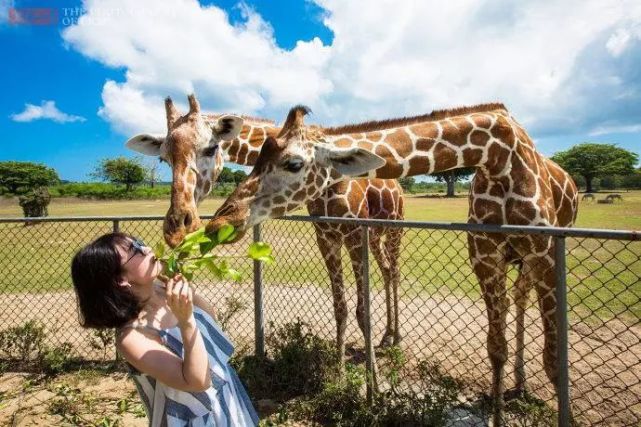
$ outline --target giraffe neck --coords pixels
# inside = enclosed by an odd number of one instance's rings
[[[197,206],[209,195],[222,170],[224,165],[223,156],[220,150],[217,150],[216,154],[212,157],[208,156],[201,156],[197,161],[196,168],[198,172],[194,193],[195,202]]]
[[[244,125],[239,135],[236,139],[229,141],[224,141],[220,144],[225,160],[239,165],[248,166],[253,166],[255,163],[262,146],[268,136],[275,137],[281,129],[272,124],[262,123],[250,123]]]
[[[505,110],[496,110],[449,117],[444,119],[404,125],[388,129],[345,135],[330,135],[324,139],[338,147],[352,147],[357,146],[374,152],[386,160],[386,165],[370,173],[369,177],[390,179],[417,175],[437,173],[463,167],[480,167],[493,176],[504,174],[511,160],[511,153],[517,145],[524,145],[533,153],[533,145],[523,130]]]

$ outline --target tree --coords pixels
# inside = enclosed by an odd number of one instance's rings
[[[16,194],[22,194],[40,187],[44,187],[57,184],[60,180],[57,173],[54,169],[41,164],[29,162],[7,161],[5,162],[0,162],[0,186],[5,187],[9,193]]]
[[[148,181],[151,188],[154,188],[156,183],[159,181],[159,171],[160,163],[156,159],[152,159],[151,161],[141,164],[145,170],[145,179]]]
[[[624,176],[622,180],[622,186],[627,189],[641,189],[641,167],[632,174]]]
[[[219,175],[218,180],[221,183],[233,183],[235,182],[234,177],[234,173],[231,169],[227,167],[224,167]]]
[[[398,181],[402,188],[405,192],[411,192],[412,188],[415,184],[415,179],[412,177],[402,177],[404,178],[399,178]]]
[[[242,170],[237,170],[233,172],[234,183],[237,185],[242,182],[244,181],[247,176],[247,174]]]
[[[48,210],[47,208],[51,199],[50,195],[46,187],[41,187],[31,191],[26,194],[19,197],[19,205],[22,207],[25,217],[44,217],[48,216]],[[35,224],[32,222],[28,222],[25,225]]]
[[[455,197],[455,186],[456,182],[466,179],[475,172],[475,168],[459,168],[440,173],[432,174],[433,177],[439,182],[444,182],[447,184],[447,188],[446,197]]]
[[[572,147],[568,150],[557,153],[551,158],[571,174],[582,176],[585,180],[586,184],[586,192],[590,193],[593,192],[592,182],[594,178],[610,175],[627,175],[633,173],[638,160],[637,154],[618,147],[613,144],[584,143]]]
[[[103,159],[99,164],[91,175],[95,178],[105,181],[111,182],[115,184],[124,184],[126,187],[126,191],[130,191],[134,185],[138,184],[144,181],[145,177],[145,169],[137,159],[130,159],[122,157],[111,159]]]

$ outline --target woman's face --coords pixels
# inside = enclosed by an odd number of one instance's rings
[[[124,277],[130,284],[151,284],[156,277],[162,272],[162,265],[155,257],[152,250],[139,239],[130,239],[125,246],[118,246],[117,249],[121,256],[124,273]]]

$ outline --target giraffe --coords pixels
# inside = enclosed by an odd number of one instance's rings
[[[241,232],[269,218],[285,214],[341,180],[359,176],[388,179],[441,172],[462,167],[476,167],[469,197],[468,222],[479,224],[503,224],[571,227],[576,219],[578,200],[577,188],[569,175],[556,164],[539,153],[524,129],[510,114],[503,104],[494,103],[432,112],[426,115],[359,124],[327,129],[320,135],[310,132],[302,123],[307,109],[300,106],[291,109],[280,135],[266,141],[252,171],[221,206],[206,227],[211,233],[225,224],[232,224]],[[514,264],[520,270],[514,286],[517,326],[515,377],[516,391],[524,390],[526,385],[523,357],[524,311],[528,292],[535,287],[544,330],[543,362],[548,379],[557,387],[557,349],[553,245],[551,237],[468,233],[468,251],[473,270],[479,282],[488,318],[487,349],[492,371],[493,420],[499,426],[504,405],[503,370],[507,359],[506,322],[508,303],[506,285],[508,264]],[[292,164],[300,165],[295,172],[289,168]]]
[[[190,120],[167,122],[169,132],[166,137],[147,134],[136,135],[126,142],[126,147],[147,155],[158,156],[172,166],[173,178],[171,205],[165,218],[163,229],[166,242],[173,247],[180,243],[186,234],[201,226],[197,206],[210,192],[224,165],[224,159],[240,165],[250,166],[254,164],[264,141],[270,136],[275,137],[281,130],[272,121],[245,116],[217,115],[202,115],[195,97],[189,96],[190,104],[195,103],[188,116]],[[307,203],[309,214],[317,216],[335,216],[357,218],[404,219],[402,189],[395,180],[362,179],[338,183],[330,187],[316,199]],[[364,280],[362,273],[361,235],[359,227],[321,223],[314,224],[317,242],[330,277],[336,326],[337,353],[345,355],[345,336],[348,314],[344,288],[341,249],[345,245],[350,257],[357,285],[357,304],[356,313],[359,327],[364,332],[364,306],[363,302]],[[398,286],[400,281],[398,263],[403,230],[396,228],[382,228],[370,231],[370,247],[384,278],[387,322],[380,346],[398,345],[401,339],[398,318]],[[167,117],[174,116],[169,110],[176,110],[171,100],[166,99]],[[202,143],[210,134],[212,128],[210,145]],[[174,165],[194,165],[178,170]],[[315,132],[322,132],[321,128],[315,127]]]

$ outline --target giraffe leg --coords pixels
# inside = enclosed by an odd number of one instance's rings
[[[391,283],[390,264],[384,244],[381,230],[372,228],[370,232],[370,248],[374,257],[375,258],[383,276],[385,292],[386,314],[386,327],[384,335],[380,343],[380,347],[387,347],[391,345],[394,337],[394,314],[391,291],[390,287]],[[360,319],[362,313],[357,315]],[[359,320],[359,326],[362,322]]]
[[[400,271],[399,262],[401,243],[404,232],[403,228],[393,228],[388,230],[387,239],[385,243],[385,247],[390,268],[390,284],[392,289],[393,301],[393,314],[394,318],[393,329],[394,329],[393,344],[396,345],[400,344],[402,337],[400,332],[399,319],[399,299],[398,290],[400,283]]]
[[[540,257],[536,259],[536,263],[532,263],[531,272],[531,283],[533,283],[536,289],[539,308],[543,324],[544,340],[543,358],[544,368],[549,379],[557,390],[558,371],[557,348],[558,344],[557,339],[556,300],[553,255],[553,248],[547,257]]]
[[[364,278],[362,274],[362,243],[360,227],[354,227],[354,230],[350,232],[345,241],[351,260],[357,284],[357,318],[359,326],[365,336],[365,314],[364,297],[365,287]],[[373,378],[373,386],[375,390],[378,390],[377,381],[377,366],[375,356],[376,355],[372,354]],[[372,234],[370,230],[370,235]]]
[[[318,245],[326,265],[330,280],[332,291],[335,320],[336,320],[336,340],[341,372],[343,367],[345,351],[345,334],[347,323],[347,304],[345,299],[344,284],[342,270],[342,264],[340,255],[342,244],[341,240],[333,237],[331,231],[323,229],[315,224],[316,234]]]
[[[506,321],[508,306],[506,283],[505,245],[500,239],[477,234],[469,234],[468,238],[470,255],[475,273],[479,281],[486,306],[488,321],[487,348],[493,373],[492,382],[493,426],[503,426],[504,398],[504,384],[503,380],[504,366],[507,360]]]
[[[516,309],[516,337],[515,372],[515,388],[514,393],[521,394],[526,390],[526,381],[524,355],[525,308],[526,309],[530,287],[526,275],[521,266],[518,277],[514,285],[513,293]]]

